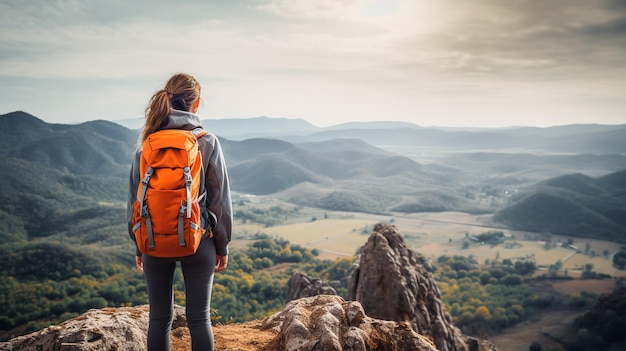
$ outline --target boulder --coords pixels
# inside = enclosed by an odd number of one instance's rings
[[[409,323],[414,331],[431,339],[440,351],[467,351],[468,347],[466,339],[458,328],[454,327],[450,316],[444,309],[439,291],[426,259],[419,256],[409,248],[395,226],[384,224],[377,224],[363,248],[356,267],[351,276],[348,291],[348,299],[360,302],[368,316],[379,319]]]
[[[288,287],[287,302],[304,297],[310,297],[320,295],[337,295],[335,289],[334,289],[320,279],[311,277],[299,272],[295,272],[288,282]]]
[[[143,306],[115,308],[93,309],[77,317],[64,322],[27,335],[17,337],[0,344],[0,351],[92,351],[101,350],[134,351],[147,349],[147,329],[149,318],[149,306]],[[186,326],[185,312],[183,307],[176,305],[172,330]]]
[[[379,320],[367,316],[360,303],[353,301],[346,301],[339,296],[325,295],[319,295],[314,297],[303,298],[291,301],[279,312],[263,320],[261,330],[272,330],[278,335],[264,347],[265,351],[285,350],[292,351],[364,351],[368,350],[391,351],[409,350],[424,351],[437,351],[432,342],[427,338],[415,332],[408,323]]]

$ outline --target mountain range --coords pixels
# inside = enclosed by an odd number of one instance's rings
[[[257,117],[245,119],[208,119],[201,121],[206,129],[221,137],[232,140],[243,140],[253,138],[271,138],[294,142],[312,142],[340,138],[359,139],[375,146],[400,145],[410,147],[422,147],[447,150],[529,150],[535,152],[562,153],[623,154],[626,149],[626,124],[616,125],[601,125],[595,124],[558,126],[542,128],[534,127],[484,128],[422,127],[411,123],[396,121],[362,122],[350,122],[327,127],[317,127],[302,119]],[[119,120],[119,124],[131,129],[138,129],[141,125],[141,119]]]
[[[522,127],[495,129],[426,128],[403,122],[365,122],[318,128],[303,120],[276,119],[262,117],[248,120],[207,120],[202,123],[221,138],[233,191],[261,195],[271,195],[296,204],[327,209],[376,213],[441,211],[460,211],[474,213],[495,213],[494,219],[515,228],[538,231],[569,232],[582,236],[589,229],[583,225],[572,225],[568,214],[585,214],[587,225],[598,229],[593,233],[615,239],[624,238],[625,222],[618,220],[624,213],[623,185],[618,181],[607,189],[605,179],[623,179],[626,166],[626,126],[580,125],[545,128]],[[68,198],[77,203],[95,194],[105,194],[106,201],[124,202],[129,165],[136,146],[137,131],[109,121],[92,121],[74,125],[50,124],[23,111],[0,116],[0,154],[8,168],[1,172],[1,181],[11,198],[28,199],[43,193],[44,200],[65,203],[66,199],[53,194],[72,193]],[[596,193],[582,194],[571,188],[564,189],[552,185],[559,181],[574,185],[573,178]],[[25,214],[7,205],[2,208],[1,217],[13,220]],[[11,169],[34,175],[29,181],[18,181]],[[541,211],[547,218],[540,221],[533,211]],[[47,174],[48,181],[36,181],[40,174]],[[560,217],[549,214],[560,210],[565,213]],[[18,207],[25,211],[28,207],[26,203]],[[561,218],[550,223],[550,218]],[[21,182],[23,187],[15,188]]]

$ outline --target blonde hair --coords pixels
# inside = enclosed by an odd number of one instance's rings
[[[174,75],[169,79],[164,88],[154,93],[149,102],[145,110],[145,122],[140,134],[138,145],[141,148],[149,135],[161,129],[166,122],[171,108],[184,111],[190,111],[194,103],[200,96],[201,87],[199,83],[193,76],[183,73],[179,73]]]

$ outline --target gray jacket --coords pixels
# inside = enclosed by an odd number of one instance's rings
[[[210,226],[212,227],[217,255],[228,255],[228,245],[231,239],[233,217],[231,197],[225,160],[222,151],[219,141],[213,134],[209,133],[199,139],[199,145],[202,156],[205,177],[206,203],[201,204],[202,221],[201,226],[206,229]],[[128,232],[131,238],[135,240],[132,227],[133,204],[137,197],[137,192],[140,181],[139,164],[141,150],[137,151],[130,171],[129,192],[127,204]],[[172,109],[166,124],[162,129],[176,129],[191,130],[202,127],[199,117],[189,112]],[[141,255],[137,248],[136,254]]]

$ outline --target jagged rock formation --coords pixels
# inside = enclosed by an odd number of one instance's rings
[[[315,351],[364,351],[368,350],[391,351],[409,350],[424,351],[438,351],[430,340],[414,331],[408,323],[378,320],[366,316],[360,303],[353,301],[345,301],[340,296],[320,295],[315,297],[303,298],[289,302],[281,311],[263,320],[262,329],[272,329],[278,334],[263,350],[267,351],[284,350]]]
[[[148,306],[95,309],[90,310],[82,315],[67,321],[59,325],[52,326],[30,334],[14,338],[5,343],[0,343],[0,351],[24,351],[28,350],[45,351],[78,351],[115,350],[120,351],[146,350],[147,330],[149,318]],[[184,307],[176,306],[172,330],[182,326],[186,326]]]
[[[321,295],[337,295],[335,289],[329,286],[320,279],[311,277],[299,272],[295,272],[288,282],[288,292],[286,301],[288,302],[296,299]]]
[[[393,321],[408,322],[416,332],[429,337],[440,351],[469,351],[468,343],[459,329],[453,326],[450,315],[443,308],[440,294],[426,260],[407,247],[402,236],[394,225],[377,224],[362,250],[358,266],[351,275],[348,291],[349,299],[360,302],[369,317]]]

